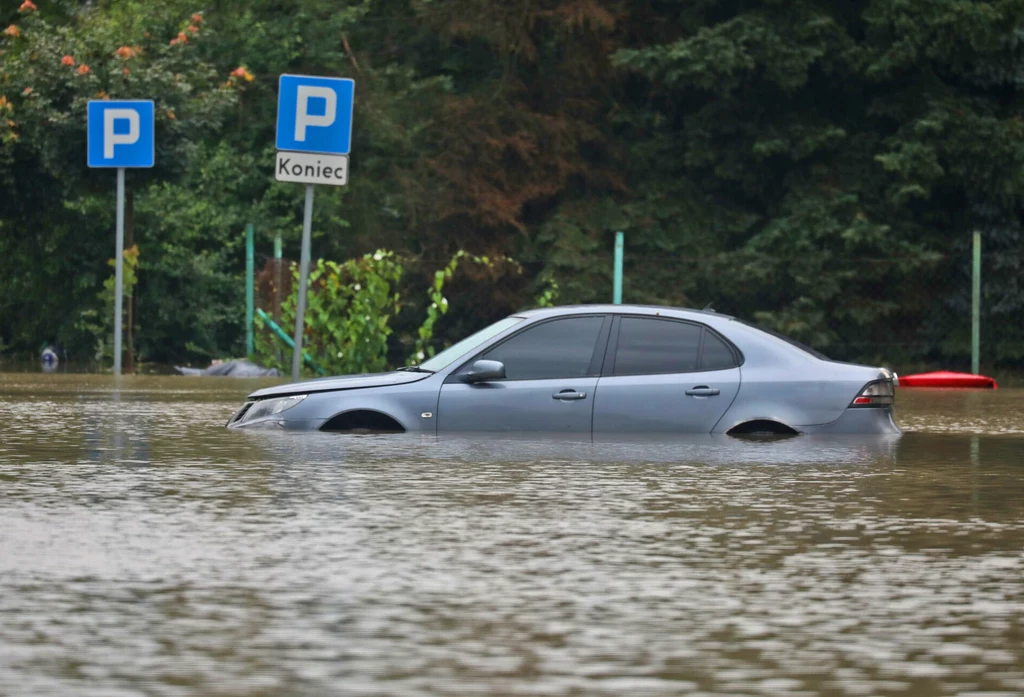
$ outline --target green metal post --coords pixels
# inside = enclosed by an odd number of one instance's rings
[[[622,304],[623,259],[624,247],[624,233],[620,231],[616,233],[614,257],[613,304]]]
[[[252,223],[247,223],[246,228],[246,347],[247,356],[254,355],[254,335],[253,331],[254,315],[254,228]]]
[[[280,312],[281,276],[282,256],[282,239],[280,233],[276,233],[274,243],[274,266],[275,270],[274,293],[274,304],[273,311],[275,317],[279,316]]]
[[[284,331],[266,312],[257,307],[256,311],[261,319],[265,322],[268,328],[284,343],[290,348],[294,349],[294,342],[292,337],[288,336]],[[306,351],[302,351],[302,359],[319,375],[325,375],[325,370],[315,362]]]
[[[980,321],[981,299],[981,236],[979,231],[974,231],[973,236],[973,263],[972,286],[972,335],[971,339],[972,353],[972,373],[979,374],[980,370]]]

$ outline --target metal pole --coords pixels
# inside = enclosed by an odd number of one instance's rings
[[[123,301],[123,256],[125,209],[125,168],[119,167],[117,171],[116,236],[115,265],[115,292],[114,325],[113,370],[114,376],[120,376],[122,372],[122,323]]]
[[[976,230],[973,234],[973,263],[972,286],[972,336],[971,340],[972,350],[972,373],[977,375],[980,371],[980,320],[981,298],[981,234]]]
[[[620,231],[616,233],[616,237],[614,253],[613,304],[622,304],[623,257],[624,249],[624,233]]]
[[[300,275],[297,302],[292,369],[292,381],[299,381],[302,358],[302,346],[308,277],[311,253],[311,229],[314,194],[314,188],[313,184],[306,184],[303,232],[300,259]]]
[[[282,240],[280,232],[275,233],[274,248],[274,294],[272,311],[273,317],[279,319],[281,315],[282,271]],[[282,356],[281,349],[275,345],[275,355],[280,363]]]
[[[246,356],[254,355],[254,335],[253,331],[254,315],[254,228],[251,222],[246,225]]]
[[[282,265],[282,239],[280,233],[276,233],[274,243],[274,266],[275,270],[274,291],[274,300],[273,313],[275,317],[279,317],[280,311],[280,300],[282,277],[281,279]]]

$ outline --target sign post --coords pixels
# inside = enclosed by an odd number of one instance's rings
[[[125,168],[152,168],[155,162],[155,135],[154,102],[150,100],[110,101],[89,101],[87,113],[87,163],[89,168],[117,168],[117,174],[114,335],[113,362],[113,375],[121,375],[122,369],[123,254],[124,238]]]
[[[352,79],[289,75],[282,75],[280,79],[277,123],[275,176],[278,181],[306,184],[302,243],[300,257],[300,271],[293,350],[292,379],[298,382],[300,374],[309,267],[311,258],[311,227],[315,184],[342,186],[348,183],[348,155],[350,151],[355,83]]]

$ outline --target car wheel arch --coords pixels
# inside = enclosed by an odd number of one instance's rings
[[[318,430],[324,432],[351,433],[405,433],[408,429],[396,418],[382,411],[363,408],[356,408],[343,411],[336,414],[326,421]]]
[[[744,435],[759,435],[763,434],[770,435],[799,435],[800,432],[796,429],[781,421],[770,418],[755,418],[742,421],[726,430],[726,434],[731,436]]]

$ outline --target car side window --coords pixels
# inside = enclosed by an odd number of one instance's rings
[[[482,355],[481,359],[500,361],[505,365],[506,379],[548,379],[582,377],[588,374],[604,318],[591,316],[569,318],[545,322],[525,330]]]
[[[737,367],[738,363],[732,350],[715,334],[709,330],[705,330],[701,364],[702,370],[725,370]]]
[[[702,326],[669,320],[626,317],[621,319],[612,375],[635,375],[692,372],[698,370],[698,363]]]

